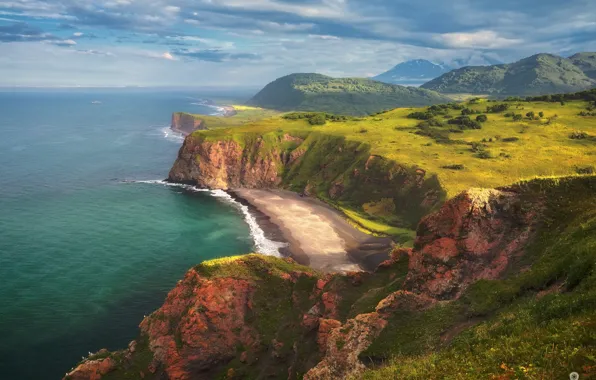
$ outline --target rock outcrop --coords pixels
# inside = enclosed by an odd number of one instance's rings
[[[424,218],[419,225],[410,264],[406,287],[416,292],[440,299],[456,299],[468,285],[480,279],[498,279],[513,259],[523,253],[524,248],[530,238],[541,207],[539,202],[535,202],[531,207],[524,207],[523,201],[517,192],[486,189],[471,189],[448,201],[439,211]]]
[[[207,141],[198,136],[189,136],[185,140],[178,157],[168,176],[171,181],[195,184],[202,187],[218,189],[243,188],[269,188],[278,186],[282,181],[280,173],[283,168],[282,156],[276,149],[262,157],[257,154],[263,146],[263,140],[257,138],[254,143],[243,147],[237,141],[231,140]]]
[[[245,133],[233,134],[233,130],[222,132],[208,132],[196,133],[187,137],[169,174],[170,181],[197,185],[201,187],[223,189],[246,188],[283,188],[339,203],[348,204],[359,210],[369,204],[384,202],[391,205],[390,213],[397,213],[397,219],[402,220],[405,225],[414,229],[420,218],[441,205],[446,195],[437,178],[418,168],[406,166],[379,156],[371,155],[369,146],[356,142],[346,141],[343,137],[324,135],[313,132],[304,138],[278,131],[261,134]]]
[[[192,115],[187,113],[177,112],[172,114],[171,129],[184,135],[188,135],[197,130],[202,130],[206,129],[203,120]]]

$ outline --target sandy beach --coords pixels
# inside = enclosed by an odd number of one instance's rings
[[[312,267],[319,270],[331,272],[344,272],[366,270],[371,271],[381,262],[386,259],[391,248],[392,239],[372,236],[362,232],[350,225],[342,214],[319,200],[307,197],[301,197],[296,193],[280,190],[243,189],[235,189],[232,193],[237,197],[243,199],[268,218],[270,222],[279,228],[283,237],[289,244],[289,254],[298,262]]]

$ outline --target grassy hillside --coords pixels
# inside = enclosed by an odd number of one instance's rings
[[[363,379],[470,379],[487,378],[510,379],[566,379],[571,372],[578,372],[582,378],[594,378],[596,372],[596,176],[581,178],[546,179],[523,182],[515,186],[528,199],[544,199],[546,216],[539,226],[536,239],[526,248],[524,257],[510,269],[507,277],[497,280],[481,280],[470,287],[459,300],[438,305],[427,311],[396,316],[386,328],[385,332],[361,357],[365,362],[372,363],[371,356],[377,360],[365,374]]]
[[[582,53],[578,53],[574,55],[569,58],[573,64],[579,68],[589,77],[596,80],[596,52],[584,52]]]
[[[249,101],[249,105],[285,111],[315,111],[349,115],[365,115],[397,107],[430,105],[449,101],[449,99],[437,93],[422,89],[381,83],[369,79],[353,78],[334,78],[318,74],[293,74],[278,79],[269,84]]]
[[[471,67],[466,67],[452,71],[426,83],[420,87],[444,93],[460,93],[489,94],[497,96],[503,96],[514,95],[519,96],[578,91],[596,86],[596,80],[589,77],[592,72],[590,68],[591,62],[589,52],[584,55],[577,54],[575,59],[569,59],[549,54],[538,54],[510,64],[489,66]]]
[[[335,166],[340,167],[342,154],[337,153],[346,144],[361,153],[351,156],[356,161],[359,156],[377,155],[408,168],[425,170],[427,178],[436,177],[437,183],[431,187],[445,191],[447,198],[472,187],[497,187],[513,183],[525,178],[588,174],[596,170],[596,116],[580,116],[580,114],[591,114],[594,104],[583,99],[563,102],[527,101],[494,102],[483,99],[473,99],[465,103],[423,108],[403,108],[364,118],[323,118],[323,125],[311,124],[312,114],[305,114],[311,118],[275,117],[237,128],[194,132],[199,137],[210,140],[233,139],[243,144],[262,136],[265,148],[283,141],[282,136],[288,134],[306,139],[306,145],[316,146],[320,153],[313,153],[310,166],[304,164],[298,172],[286,173],[286,185],[296,191],[302,191],[308,180],[320,185],[319,197],[325,198],[325,193],[337,178],[341,178],[353,168],[331,171]],[[396,217],[392,207],[384,207],[383,197],[379,196],[378,202],[362,201],[357,197],[336,201],[325,199],[343,210],[347,215],[373,231],[384,232],[411,225]],[[282,149],[297,149],[284,141]],[[476,118],[485,114],[487,121],[476,122]],[[330,170],[321,171],[322,165]]]

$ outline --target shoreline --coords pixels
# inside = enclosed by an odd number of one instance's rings
[[[301,197],[297,194],[289,191],[273,189],[233,189],[228,192],[236,199],[249,207],[261,228],[276,241],[288,242],[288,247],[279,252],[291,257],[299,263],[326,272],[372,271],[382,262],[388,259],[393,243],[392,238],[371,236],[353,227],[340,212],[317,199],[306,197]]]

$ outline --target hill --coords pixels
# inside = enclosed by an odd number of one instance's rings
[[[444,65],[439,65],[423,59],[418,59],[400,63],[389,70],[372,78],[374,80],[391,84],[400,84],[405,85],[410,84],[419,85],[432,79],[436,78],[452,69]]]
[[[449,101],[446,97],[435,92],[423,89],[388,84],[361,78],[334,78],[318,74],[292,74],[275,80],[266,86],[248,102],[249,105],[282,111],[313,111],[326,112],[345,115],[365,115],[399,107],[432,105]]]
[[[589,77],[596,80],[596,52],[584,52],[582,53],[578,53],[570,57],[569,58],[573,64],[579,68]]]
[[[420,87],[444,93],[457,93],[488,94],[496,96],[522,96],[581,91],[596,86],[596,80],[590,78],[570,59],[548,54],[538,54],[510,64],[487,66],[472,66],[454,70],[424,84]],[[587,68],[588,61],[577,58],[576,62],[584,61]]]

